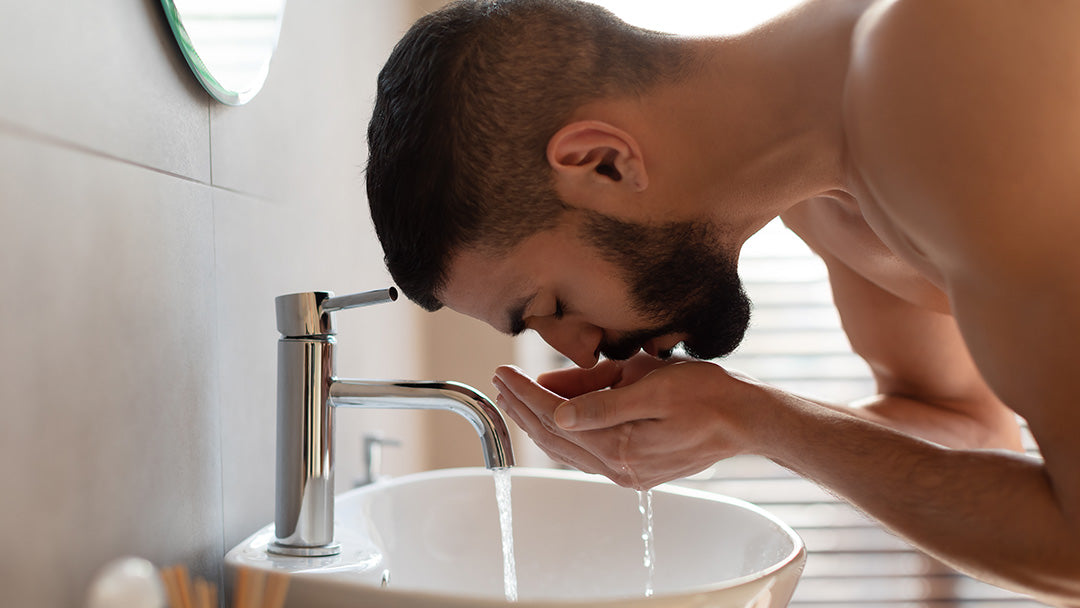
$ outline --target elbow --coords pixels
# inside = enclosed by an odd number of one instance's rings
[[[1032,581],[1032,586],[1039,587],[1029,594],[1035,599],[1050,606],[1061,608],[1080,608],[1080,571],[1074,571],[1070,579],[1042,578],[1038,581]]]
[[[1031,596],[1035,599],[1048,605],[1063,608],[1080,608],[1080,540],[1068,534],[1063,534],[1056,548],[1045,547],[1041,552],[1041,558],[1036,562],[1024,564],[1010,563],[1011,576],[1007,576],[1012,584],[1004,583],[1003,587],[1011,588]]]

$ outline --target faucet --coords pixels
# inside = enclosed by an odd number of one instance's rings
[[[337,379],[336,374],[334,311],[393,301],[397,298],[396,288],[391,288],[337,297],[331,292],[310,292],[282,295],[275,299],[278,332],[277,436],[275,539],[267,546],[270,553],[298,556],[328,556],[340,553],[340,544],[334,541],[334,422],[336,407],[407,409],[439,409],[453,411],[468,420],[479,434],[486,468],[499,469],[514,465],[508,429],[498,409],[478,390],[457,382]]]

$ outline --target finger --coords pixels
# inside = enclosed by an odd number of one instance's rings
[[[504,413],[513,420],[516,425],[524,430],[527,423],[518,408],[511,405],[504,396],[504,392],[509,393],[503,384],[496,379],[492,381],[499,393],[495,400],[496,406]]]
[[[515,366],[499,366],[495,372],[495,377],[500,380],[506,389],[515,397],[539,415],[544,415],[549,418],[559,404],[565,401],[564,397],[541,386]]]
[[[618,382],[622,375],[622,366],[619,362],[605,359],[591,369],[585,369],[574,367],[547,372],[538,376],[537,383],[553,392],[568,398],[575,397],[585,393],[609,387]]]
[[[554,422],[562,429],[577,431],[604,429],[632,421],[654,419],[656,414],[649,409],[651,400],[641,396],[640,383],[624,387],[592,392],[578,396],[559,405],[553,415]]]
[[[565,432],[549,422],[545,422],[508,390],[497,377],[494,382],[500,393],[496,400],[498,405],[512,417],[515,421],[543,451],[555,460],[567,463],[587,472],[602,472],[606,468],[599,458],[564,434]]]
[[[635,383],[655,370],[666,367],[673,364],[679,360],[677,356],[667,359],[661,360],[645,353],[641,353],[622,363],[622,375],[618,382],[611,384],[612,388],[615,388]]]
[[[569,433],[556,425],[552,417],[553,409],[534,408],[520,399],[496,376],[492,381],[499,393],[496,403],[501,408],[524,430],[538,443],[544,433],[565,437]]]
[[[541,416],[519,400],[499,378],[495,377],[492,382],[499,391],[496,402],[526,433],[543,452],[554,461],[566,464],[588,473],[601,474],[626,487],[635,487],[638,482],[625,464],[620,464],[619,459],[623,451],[617,446],[625,443],[627,427],[620,427],[579,433],[561,429],[546,415]]]
[[[496,400],[496,405],[504,412],[513,419],[516,424],[531,435],[531,428],[542,423],[534,412],[514,396],[502,381],[495,377],[492,381],[498,392]]]

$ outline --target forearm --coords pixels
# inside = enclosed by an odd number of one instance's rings
[[[830,489],[927,552],[965,572],[1000,585],[1035,595],[1049,602],[1080,603],[1080,544],[1075,524],[1066,518],[1040,461],[1007,451],[948,449],[831,408],[824,408],[778,391],[763,389],[776,409],[762,408],[758,415],[768,414],[753,432],[761,454]]]

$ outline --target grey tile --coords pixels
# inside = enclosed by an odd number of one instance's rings
[[[106,0],[99,2],[65,2],[60,8],[53,3],[0,2],[0,78],[5,92],[0,96],[0,127],[16,127],[111,156],[208,183],[210,178],[208,114],[209,97],[202,91],[180,54],[158,0]]]
[[[370,117],[376,74],[408,23],[408,4],[394,0],[373,0],[363,2],[332,0],[288,4],[279,43],[264,89],[248,105],[238,108],[214,105],[211,112],[213,184],[271,200],[305,204],[310,196],[326,196],[344,185],[362,185],[366,151],[366,127]],[[355,199],[355,204],[364,205],[363,199]]]
[[[204,576],[217,577],[222,544],[218,413],[214,397],[216,390],[212,209],[209,187],[124,163],[0,133],[0,279],[4,287],[0,308],[0,402],[5,418],[0,458],[4,498],[0,502],[0,520],[16,526],[11,549],[0,556],[0,578],[11,606],[78,606],[92,573],[110,558],[135,553],[161,564],[184,562]]]

